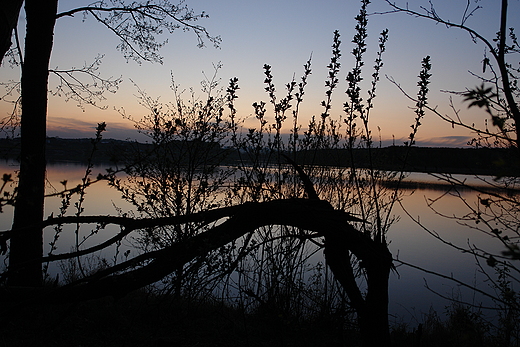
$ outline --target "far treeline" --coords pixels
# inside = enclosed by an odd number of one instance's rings
[[[509,165],[514,161],[512,157],[516,155],[510,149],[500,148],[457,148],[391,146],[382,148],[362,148],[351,151],[344,149],[327,149],[312,151],[301,151],[296,154],[296,162],[302,165],[349,167],[353,165],[359,168],[374,167],[381,170],[415,172],[487,175],[518,177],[517,171]],[[153,148],[152,144],[110,139],[104,140],[97,145],[96,152],[92,155],[93,146],[90,139],[65,139],[53,137],[47,139],[47,159],[49,163],[66,162],[86,163],[91,157],[94,164],[108,164],[123,161],[127,155],[138,151],[145,153]],[[197,146],[204,145],[212,148],[221,165],[232,165],[240,159],[240,154],[232,149],[222,147],[216,143],[199,143]],[[0,139],[0,158],[17,160],[19,155],[19,139]],[[180,142],[174,145],[180,151],[187,149],[194,144]]]

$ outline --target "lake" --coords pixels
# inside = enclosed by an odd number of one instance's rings
[[[410,218],[401,208],[405,208],[409,215],[419,219],[424,226],[435,232],[445,240],[458,246],[466,248],[468,243],[499,254],[503,247],[497,240],[443,217],[428,207],[427,200],[437,198],[445,193],[442,187],[426,185],[422,188],[405,190],[402,206],[396,205],[395,214],[400,216],[400,220],[392,226],[387,236],[392,254],[401,261],[463,281],[485,291],[491,291],[483,276],[475,265],[475,260],[472,255],[462,253],[447,246],[429,234]],[[389,290],[391,322],[410,324],[414,327],[432,307],[441,314],[449,302],[426,288],[426,284],[443,296],[486,306],[492,306],[490,300],[480,295],[462,288],[455,283],[407,266],[401,266],[397,263],[397,272],[391,273]],[[84,205],[86,215],[116,215],[120,208],[123,212],[132,210],[131,205],[122,201],[119,193],[102,182],[94,185],[88,189]],[[48,166],[48,194],[59,190],[63,187],[59,181],[68,180],[68,188],[73,187],[80,182],[85,173],[85,166],[73,163],[61,163]],[[446,195],[435,205],[439,213],[450,215],[463,215],[466,207],[458,197]],[[75,236],[73,230],[65,229],[58,242],[59,252],[69,251],[74,243]],[[114,228],[108,228],[88,239],[84,246],[96,244],[118,231]],[[0,218],[0,228],[5,231],[11,227],[13,207],[6,207]],[[61,199],[56,197],[46,199],[45,215],[58,214]],[[415,181],[436,183],[436,179],[424,174],[414,174],[407,179]],[[470,204],[478,204],[478,195],[472,191],[464,191],[461,196]],[[14,164],[3,162],[0,166],[0,173],[14,173],[17,168]],[[52,241],[54,233],[49,227],[45,235],[45,245]],[[114,249],[104,250],[102,256],[107,258],[114,257]],[[79,236],[79,240],[90,233],[91,228],[83,227]],[[105,170],[101,167],[94,167],[93,177]],[[74,205],[69,208],[69,214],[74,214]],[[127,249],[131,249],[129,244],[122,244]]]

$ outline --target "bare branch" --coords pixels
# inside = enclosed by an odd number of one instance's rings
[[[197,14],[182,1],[175,6],[168,0],[146,1],[134,1],[128,4],[121,0],[100,0],[88,6],[77,8],[57,14],[57,18],[68,16],[73,16],[77,13],[82,13],[86,16],[89,14],[115,34],[121,41],[117,48],[121,51],[127,60],[132,59],[139,63],[143,61],[162,62],[162,58],[157,52],[168,40],[160,42],[155,39],[166,32],[170,34],[176,30],[193,31],[197,37],[199,47],[204,47],[206,39],[216,47],[220,45],[221,40],[220,36],[211,36],[207,30],[202,26],[194,24],[197,20],[210,17],[204,12]]]
[[[103,55],[98,55],[90,65],[85,64],[82,68],[73,68],[66,70],[51,69],[49,72],[57,76],[59,80],[58,84],[50,93],[54,96],[64,96],[66,102],[70,100],[77,102],[78,107],[83,109],[83,105],[86,104],[102,109],[107,107],[99,105],[98,102],[106,100],[104,93],[106,92],[115,93],[122,81],[122,77],[114,78],[102,78],[98,72],[99,67],[102,61]],[[91,82],[84,82],[81,75],[91,80]]]
[[[389,6],[393,9],[393,13],[398,12],[405,13],[415,17],[428,19],[447,26],[461,29],[469,33],[474,42],[479,41],[485,45],[497,63],[500,73],[501,88],[506,101],[510,118],[514,119],[514,125],[516,137],[514,141],[516,148],[520,148],[519,144],[520,140],[520,110],[514,97],[512,85],[509,78],[511,73],[511,66],[506,62],[505,57],[506,53],[509,49],[506,44],[507,30],[506,21],[507,23],[507,10],[508,0],[501,0],[501,6],[500,29],[498,35],[498,48],[490,41],[476,31],[465,24],[468,18],[481,7],[478,6],[472,10],[469,10],[469,3],[466,7],[460,24],[444,19],[437,15],[432,2],[430,0],[430,9],[422,7],[423,12],[418,12],[407,7],[405,8],[399,6],[389,0],[385,0]],[[452,120],[441,117],[441,118],[454,124]],[[514,42],[516,38],[513,31],[512,38]],[[485,57],[484,70],[486,66],[486,59]],[[465,127],[465,125],[457,124]]]
[[[457,279],[452,276],[449,276],[433,271],[402,261],[398,259],[394,259],[394,261],[406,266],[416,269],[428,274],[434,275],[441,278],[449,280],[461,286],[465,287],[481,294],[494,300],[502,303],[506,305],[512,305],[509,303],[496,296],[490,294],[480,289],[475,287],[476,286],[469,285]]]

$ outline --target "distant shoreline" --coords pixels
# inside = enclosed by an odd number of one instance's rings
[[[512,164],[517,162],[513,152],[507,149],[473,148],[452,148],[390,146],[382,148],[373,148],[370,153],[367,149],[356,149],[351,152],[345,149],[302,151],[298,152],[294,158],[298,164],[325,166],[350,167],[353,161],[355,166],[361,168],[373,167],[381,170],[390,171],[476,175],[505,176],[518,176],[518,172]],[[47,159],[49,163],[58,162],[87,163],[92,154],[92,144],[91,139],[65,139],[52,137],[47,139]],[[104,139],[97,145],[98,149],[92,158],[94,164],[112,164],[117,161],[121,162],[133,152],[150,148],[150,144],[122,140]],[[20,139],[0,139],[0,159],[18,159],[20,152]],[[215,144],[211,144],[212,150],[227,151],[224,165],[232,165],[239,160],[238,152],[222,148]]]

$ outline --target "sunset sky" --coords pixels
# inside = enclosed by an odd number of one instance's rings
[[[238,104],[239,117],[248,118],[253,111],[251,104],[256,101],[269,101],[264,89],[263,64],[271,65],[280,98],[284,93],[284,86],[294,76],[298,81],[303,72],[303,65],[312,53],[312,71],[300,115],[304,126],[310,117],[321,113],[320,101],[325,97],[324,83],[331,54],[331,47],[334,29],[340,31],[342,43],[340,86],[334,96],[333,117],[341,116],[346,87],[345,77],[353,64],[351,40],[354,34],[355,17],[359,11],[360,1],[352,0],[186,0],[187,4],[197,12],[206,11],[211,17],[196,23],[206,27],[212,35],[221,35],[222,41],[221,48],[214,48],[210,43],[203,49],[198,48],[194,33],[178,31],[168,38],[169,42],[159,53],[164,57],[164,64],[144,63],[140,66],[132,61],[127,62],[116,49],[119,40],[93,18],[78,14],[74,17],[60,18],[56,26],[51,68],[65,69],[90,63],[99,54],[106,54],[98,72],[105,77],[122,77],[123,81],[116,94],[107,94],[104,103],[106,111],[87,106],[82,110],[75,103],[56,96],[49,96],[48,135],[69,138],[93,136],[96,123],[104,121],[108,124],[106,138],[137,138],[131,122],[124,119],[115,109],[125,108],[126,114],[138,119],[147,112],[138,103],[136,85],[149,95],[164,102],[172,101],[171,74],[182,88],[200,90],[200,80],[213,73],[213,64],[220,62],[224,65],[219,72],[223,87],[231,77],[238,77],[240,86]],[[369,17],[368,51],[365,56],[364,78],[367,86],[370,79],[379,34],[384,28],[389,28],[389,39],[371,122],[374,133],[380,132],[381,137],[388,145],[394,137],[398,145],[405,141],[414,118],[413,105],[384,75],[394,78],[408,93],[415,95],[417,91],[416,83],[422,57],[430,55],[433,64],[430,103],[443,113],[453,114],[449,106],[450,95],[441,90],[461,91],[481,83],[468,72],[481,73],[484,44],[473,42],[466,32],[403,14],[374,14]],[[454,128],[428,113],[418,134],[417,145],[463,146],[472,135],[466,130]],[[500,0],[480,0],[476,4],[482,6],[466,24],[489,39],[493,38],[499,27]],[[468,0],[433,0],[438,15],[459,23]],[[455,98],[455,104],[468,123],[484,124],[484,115],[468,109]],[[519,27],[520,0],[510,0],[508,26]],[[0,70],[0,81],[18,80],[20,71],[4,62]],[[86,4],[90,1],[60,0],[60,12]],[[369,13],[389,11],[389,6],[382,0],[374,0],[368,9]],[[7,116],[11,111],[9,103],[0,102],[0,116]],[[410,1],[410,8],[420,10],[420,6],[429,7],[428,1]],[[251,118],[245,123],[251,127],[257,126]],[[23,10],[19,30],[25,26]],[[405,6],[406,1],[396,0],[397,4]],[[56,79],[51,77],[51,87],[56,84]],[[366,87],[362,95],[367,98]]]

